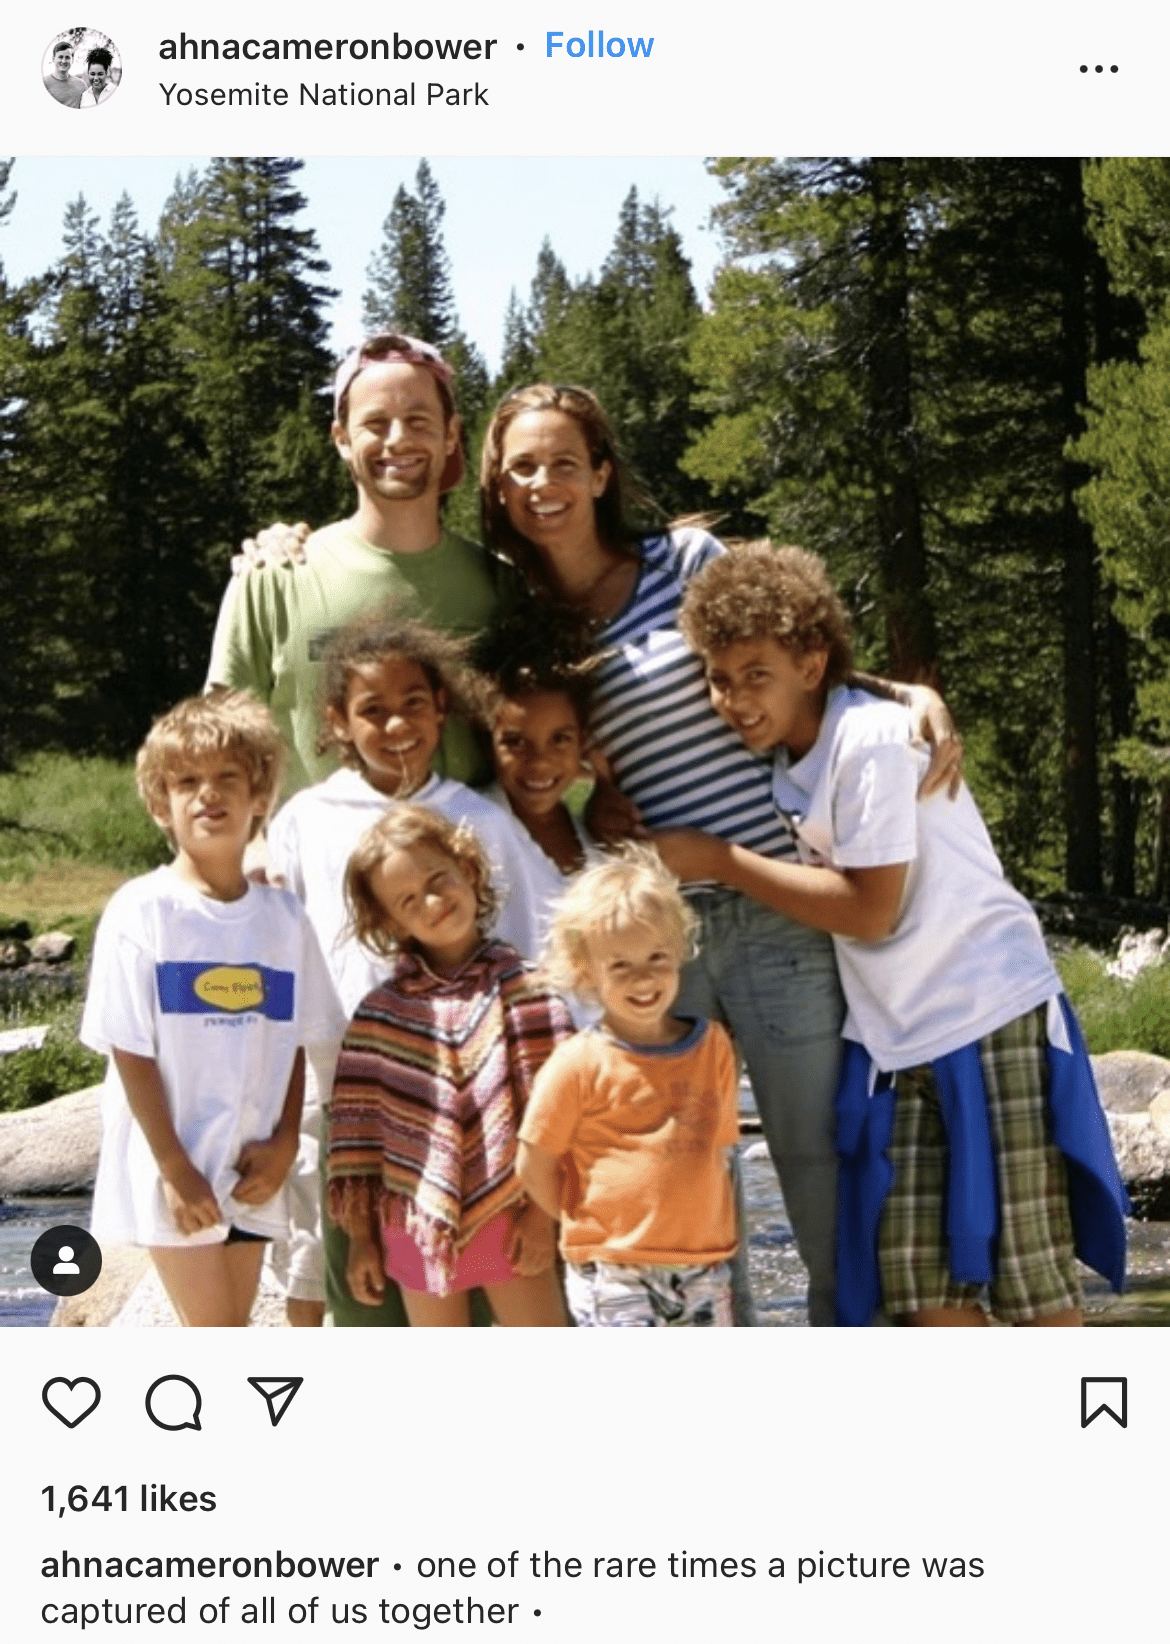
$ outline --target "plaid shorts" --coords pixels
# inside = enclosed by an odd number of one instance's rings
[[[578,1265],[566,1263],[565,1294],[576,1325],[580,1327],[732,1327],[732,1268],[730,1263],[673,1268],[664,1266],[591,1262]]]
[[[997,1175],[1000,1220],[994,1275],[989,1286],[955,1283],[947,1266],[946,1207],[948,1147],[934,1075],[928,1064],[895,1075],[896,1102],[893,1134],[888,1153],[895,1174],[879,1226],[878,1248],[883,1308],[894,1318],[930,1309],[984,1306],[1003,1322],[1018,1323],[1082,1305],[1075,1260],[1066,1165],[1051,1136],[1047,1110],[1046,1007],[1042,1006],[978,1041]]]

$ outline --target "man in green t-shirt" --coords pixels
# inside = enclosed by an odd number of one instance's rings
[[[266,564],[233,578],[224,596],[213,644],[208,683],[248,689],[271,707],[291,754],[284,796],[327,776],[334,763],[316,754],[322,650],[333,632],[389,603],[405,601],[419,618],[456,637],[477,634],[496,614],[502,594],[493,560],[478,546],[443,529],[439,498],[457,485],[465,470],[450,367],[431,345],[401,334],[383,334],[367,339],[342,362],[335,380],[332,437],[357,486],[357,508],[351,517],[311,534],[303,563]],[[468,728],[449,720],[439,755],[441,773],[466,781],[483,778]]]

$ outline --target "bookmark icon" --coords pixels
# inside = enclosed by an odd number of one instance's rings
[[[1128,1424],[1128,1377],[1081,1377],[1081,1425],[1084,1429],[1100,1415],[1107,1414],[1124,1430]]]
[[[260,1377],[248,1376],[247,1381],[265,1399],[271,1423],[274,1428],[278,1425],[303,1383],[303,1377],[296,1376],[274,1377]]]

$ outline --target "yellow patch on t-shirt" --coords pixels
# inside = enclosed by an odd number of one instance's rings
[[[255,967],[216,966],[205,971],[193,982],[193,991],[200,1000],[218,1010],[233,1012],[253,1010],[260,1006],[264,999],[264,982],[260,971]]]

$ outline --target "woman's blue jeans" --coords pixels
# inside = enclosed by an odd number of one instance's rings
[[[685,967],[676,1013],[718,1019],[729,1029],[744,1060],[797,1245],[809,1275],[808,1311],[810,1325],[833,1325],[835,1314],[836,1159],[834,1109],[844,1009],[831,937],[799,925],[734,890],[693,891],[688,899],[701,920],[700,953]]]

